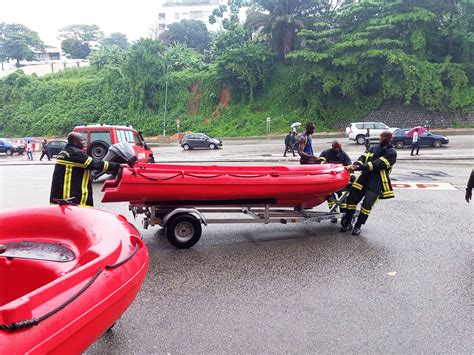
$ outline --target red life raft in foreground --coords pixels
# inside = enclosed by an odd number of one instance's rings
[[[333,164],[311,165],[277,166],[218,166],[153,164],[138,164],[133,168],[124,168],[115,180],[106,181],[103,187],[104,195],[102,201],[107,202],[128,201],[135,204],[170,206],[177,205],[228,205],[263,204],[278,206],[311,208],[324,202],[331,193],[343,189],[349,182],[349,173],[340,165]]]
[[[137,230],[123,217],[89,208],[68,205],[58,206],[52,206],[3,211],[0,215],[0,244],[6,246],[6,251],[0,252],[0,353],[59,353],[66,354],[82,352],[115,323],[135,298],[144,279],[148,265],[148,252]]]

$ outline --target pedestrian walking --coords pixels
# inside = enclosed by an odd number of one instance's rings
[[[412,141],[412,145],[411,156],[414,156],[414,153],[416,147],[416,155],[419,155],[419,136],[418,129],[415,129],[413,133]]]
[[[26,148],[28,160],[33,160],[33,148],[31,143],[32,142],[28,140],[27,143]]]
[[[387,199],[395,197],[389,176],[393,166],[396,162],[397,154],[390,142],[393,133],[385,131],[380,134],[380,143],[366,151],[353,165],[348,168],[349,171],[360,171],[362,172],[353,183],[346,201],[346,213],[341,223],[342,225],[341,232],[352,231],[352,235],[360,235],[361,231],[361,226],[366,223],[373,206],[378,199]],[[357,220],[353,228],[352,222],[357,206],[362,199],[363,200]]]
[[[45,154],[48,159],[48,161],[51,161],[49,152],[47,148],[47,140],[45,139],[44,138],[41,144],[42,153],[40,159],[41,162]]]
[[[369,150],[370,148],[370,128],[368,128],[365,135],[365,144],[366,150]]]
[[[296,156],[295,151],[295,145],[297,141],[297,132],[292,130],[285,138],[285,148],[284,155],[282,156],[286,157],[287,152],[290,151],[294,155],[292,156]]]

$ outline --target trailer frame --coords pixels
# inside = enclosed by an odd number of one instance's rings
[[[129,209],[135,217],[140,214],[145,214],[142,223],[144,228],[157,225],[165,229],[168,241],[174,246],[180,249],[190,248],[198,242],[202,233],[202,225],[206,226],[210,224],[252,224],[256,223],[265,224],[318,223],[327,220],[341,218],[345,215],[340,211],[341,205],[345,200],[349,192],[344,190],[340,196],[333,194],[328,198],[335,203],[327,212],[317,211],[295,207],[279,207],[268,204],[228,205],[200,205],[198,201],[194,206],[173,206],[151,205],[141,202],[130,202]],[[208,214],[243,214],[249,218],[212,218]]]

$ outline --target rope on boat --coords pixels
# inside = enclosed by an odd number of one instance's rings
[[[60,311],[70,304],[86,291],[97,279],[104,270],[105,269],[99,269],[95,275],[75,294],[72,297],[56,308],[47,313],[40,317],[36,317],[26,320],[24,320],[8,324],[0,324],[0,330],[14,331],[19,330],[25,328],[29,328],[34,326],[47,319],[56,313]],[[130,260],[137,252],[139,247],[138,242],[136,242],[134,251],[127,257],[121,261],[115,264],[111,265],[106,265],[105,268],[107,270],[116,268],[122,265]]]

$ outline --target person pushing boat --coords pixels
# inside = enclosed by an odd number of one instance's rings
[[[360,235],[361,231],[361,226],[366,223],[373,206],[378,199],[387,199],[395,197],[389,176],[397,158],[397,153],[390,143],[392,136],[391,131],[383,131],[380,136],[380,143],[366,151],[354,164],[347,168],[349,172],[357,171],[361,171],[361,173],[352,184],[349,194],[346,201],[346,213],[341,223],[342,225],[341,232],[347,232],[352,230],[352,235]],[[363,200],[357,220],[354,226],[352,226],[352,220],[356,210],[357,206],[362,199]]]
[[[298,148],[298,152],[300,156],[300,164],[316,164],[318,159],[314,155],[312,144],[312,136],[315,128],[314,123],[308,122],[306,126],[306,131],[299,137],[298,141],[299,143]]]
[[[54,204],[58,204],[60,200],[66,200],[71,199],[73,204],[90,207],[93,207],[93,194],[90,173],[92,170],[101,172],[114,173],[118,172],[120,165],[119,163],[103,161],[92,158],[83,152],[84,142],[82,135],[76,132],[70,132],[67,137],[68,142],[64,149],[59,153],[56,162],[52,180],[50,196],[50,203]]]

